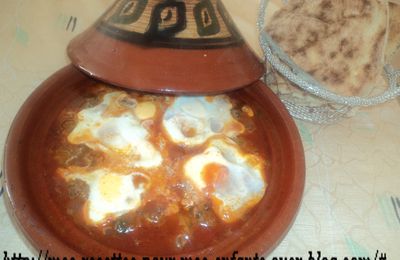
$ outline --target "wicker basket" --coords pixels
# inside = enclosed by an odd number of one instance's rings
[[[318,123],[333,123],[345,117],[350,116],[356,107],[377,105],[400,96],[400,90],[398,82],[400,75],[400,70],[395,70],[389,65],[385,65],[385,70],[388,86],[382,93],[368,97],[352,96],[341,96],[330,91],[315,80],[312,76],[305,72],[290,59],[273,40],[264,29],[265,13],[268,0],[262,0],[260,6],[260,12],[258,20],[258,27],[260,34],[260,45],[263,50],[266,63],[266,70],[265,81],[275,92],[286,106],[293,117],[300,119]]]

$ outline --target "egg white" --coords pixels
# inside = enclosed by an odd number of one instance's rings
[[[230,102],[228,97],[223,95],[212,97],[203,97],[199,96],[193,97],[184,96],[176,98],[171,106],[166,111],[163,118],[163,127],[171,140],[175,143],[189,146],[193,146],[201,144],[211,137],[216,135],[223,134],[232,137],[244,132],[244,126],[234,119],[231,114],[232,105]],[[226,126],[230,124],[235,124],[236,128],[233,129]],[[189,135],[184,132],[191,132]]]
[[[68,141],[73,144],[84,144],[93,149],[102,151],[106,153],[111,151],[134,158],[130,163],[133,167],[151,168],[159,166],[162,162],[161,154],[155,148],[148,140],[149,134],[147,130],[141,125],[141,121],[135,116],[134,107],[119,108],[119,114],[107,114],[107,111],[116,106],[117,101],[122,97],[127,95],[123,92],[113,92],[105,95],[101,103],[91,108],[84,109],[78,113],[78,122],[76,126],[68,136]]]
[[[116,218],[130,211],[133,211],[141,206],[141,195],[146,191],[146,185],[142,183],[136,186],[134,184],[134,176],[140,176],[144,178],[148,178],[147,176],[141,173],[120,174],[107,169],[99,169],[91,172],[87,172],[84,170],[75,169],[73,170],[61,170],[63,178],[67,181],[76,180],[80,180],[86,183],[89,187],[89,191],[87,201],[87,206],[85,209],[90,223],[97,224],[102,223],[108,217]]]
[[[184,166],[184,174],[193,184],[196,188],[204,193],[206,192],[207,184],[204,178],[203,171],[207,165],[212,164],[220,165],[228,169],[228,175],[226,180],[222,183],[214,183],[214,190],[211,195],[214,211],[225,222],[233,222],[239,219],[252,207],[260,201],[264,195],[266,188],[266,183],[263,176],[264,172],[264,164],[261,158],[254,155],[244,154],[232,143],[224,140],[212,140],[203,152],[189,159]]]

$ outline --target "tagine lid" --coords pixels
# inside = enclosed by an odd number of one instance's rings
[[[95,78],[112,84],[127,88],[156,93],[187,94],[205,94],[220,93],[244,87],[260,79],[264,72],[264,67],[247,45],[234,25],[220,0],[117,0],[111,7],[93,26],[71,41],[68,47],[68,54],[74,65],[82,71]]]

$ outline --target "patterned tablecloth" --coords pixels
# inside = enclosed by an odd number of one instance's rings
[[[320,251],[323,256],[340,259],[355,257],[374,257],[386,253],[388,259],[395,260],[400,258],[400,105],[397,99],[383,105],[356,110],[353,116],[336,124],[323,126],[297,121],[297,125],[301,134],[305,151],[307,168],[305,192],[299,213],[293,226],[284,240],[268,258],[297,256],[307,260],[310,250],[314,256]],[[57,70],[69,62],[65,51],[67,43],[80,32],[87,27],[111,4],[112,0],[59,0],[55,1],[41,0],[2,0],[0,10],[0,147],[3,147],[12,120],[22,103],[39,84]],[[229,0],[225,0],[227,7],[246,38],[259,54],[255,26],[257,6],[257,0]],[[0,203],[0,258],[3,258],[3,251],[20,253],[26,256],[34,255],[12,224],[1,198]]]

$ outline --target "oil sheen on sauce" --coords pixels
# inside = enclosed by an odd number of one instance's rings
[[[101,85],[89,87],[87,93],[64,109],[52,127],[54,134],[46,138],[49,148],[47,155],[48,170],[52,173],[48,181],[55,201],[74,223],[94,239],[112,248],[137,254],[182,254],[206,248],[231,235],[240,228],[262,198],[267,187],[266,170],[268,164],[257,125],[257,111],[239,99],[226,96],[198,99],[177,101],[177,97],[129,92]],[[117,135],[126,133],[122,131],[107,130],[108,124],[125,126],[141,135],[141,139],[128,136],[121,139]],[[245,196],[242,208],[224,208],[224,203],[241,204],[234,200]],[[119,140],[130,140],[134,143],[141,142],[142,148],[135,150]],[[195,108],[195,102],[199,102],[199,107],[205,104],[205,112]],[[185,172],[189,162],[197,168]],[[106,97],[114,100],[104,105]],[[100,127],[98,132],[90,131],[94,127]],[[208,110],[208,102],[216,105]],[[181,128],[175,136],[174,127]],[[174,124],[168,131],[167,124]],[[204,134],[194,139],[199,132]],[[193,116],[185,120],[184,115]],[[225,105],[228,112],[221,110]],[[252,174],[250,178],[242,174]],[[232,178],[234,170],[236,178]]]

